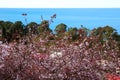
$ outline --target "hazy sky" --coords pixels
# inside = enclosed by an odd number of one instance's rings
[[[120,0],[0,0],[0,8],[120,8]]]

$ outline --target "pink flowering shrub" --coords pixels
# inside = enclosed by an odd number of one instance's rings
[[[106,78],[109,80],[120,80],[120,76],[118,76],[110,74],[106,74]]]
[[[49,42],[45,40],[41,42],[40,40],[36,41],[32,41],[32,42],[27,44],[17,43],[1,44],[0,47],[0,80],[111,80],[113,79],[108,79],[109,75],[107,77],[105,76],[107,73],[111,73],[119,76],[119,74],[117,70],[115,69],[120,67],[119,57],[120,51],[118,47],[117,48],[117,44],[114,40],[110,40],[106,41],[102,44],[97,40],[97,38],[90,37],[86,37],[81,41],[74,42],[70,44],[67,44],[67,41],[62,40],[56,41],[55,40],[54,45],[48,46],[46,46],[46,43]],[[50,57],[51,54],[55,52],[60,52],[62,55],[54,57]],[[120,79],[115,79],[118,80]]]

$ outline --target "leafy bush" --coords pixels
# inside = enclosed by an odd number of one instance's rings
[[[103,44],[102,44],[97,40],[100,38],[94,37],[87,37],[82,40],[83,41],[74,42],[70,44],[67,44],[67,41],[63,41],[61,40],[55,41],[55,45],[56,43],[57,45],[46,46],[47,40],[43,40],[39,39],[38,41],[34,41],[34,39],[32,42],[25,45],[23,40],[20,44],[19,42],[19,44],[15,42],[7,44],[5,43],[0,45],[0,79],[3,80],[79,80],[102,80],[106,79],[107,80],[106,74],[113,74],[117,76],[119,76],[120,72],[119,74],[120,70],[118,69],[120,66],[120,61],[118,56],[120,53],[120,51],[118,47],[116,42],[113,40],[108,40]],[[58,55],[54,57],[51,57],[50,55],[57,52],[60,53],[60,56]],[[90,46],[91,44],[91,48]]]

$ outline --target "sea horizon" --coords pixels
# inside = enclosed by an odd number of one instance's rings
[[[92,29],[100,27],[103,27],[108,25],[112,27],[117,30],[117,31],[120,35],[120,8],[0,8],[0,20],[7,21],[15,22],[16,21],[22,21],[25,26],[26,24],[24,18],[22,15],[24,13],[28,14],[27,15],[26,17],[29,24],[31,22],[35,22],[39,24],[40,24],[42,20],[41,21],[41,16],[42,16],[44,20],[49,20],[52,15],[55,14],[57,15],[56,19],[54,19],[54,21],[50,26],[51,29],[54,30],[56,26],[57,25],[61,23],[63,23],[67,25],[69,27],[75,27],[80,28],[81,26],[82,25],[87,28],[92,30]]]

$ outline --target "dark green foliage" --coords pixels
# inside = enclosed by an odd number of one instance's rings
[[[40,25],[39,24],[38,29],[39,33],[48,32],[46,31],[50,32],[52,31],[49,27],[49,21],[45,20],[43,21],[42,21]]]
[[[76,27],[74,28],[68,28],[68,33],[72,38],[72,40],[76,40],[78,36],[77,32],[78,30]]]
[[[3,22],[1,26],[2,28],[2,37],[7,39],[7,41],[8,41],[12,40],[10,39],[11,37],[12,31],[11,33],[11,28],[13,25],[13,23],[9,21],[5,21],[7,22]]]
[[[116,41],[117,41],[119,48],[120,50],[120,35],[116,32],[115,31],[112,35],[112,38]]]
[[[55,29],[56,34],[60,34],[66,32],[67,25],[63,23],[61,23],[57,25]]]
[[[112,34],[112,38],[115,40],[120,42],[120,35],[116,32]]]
[[[3,40],[7,40],[7,42],[9,42],[13,40],[19,36],[22,36],[23,34],[23,26],[24,26],[21,21],[17,21],[14,23],[13,23],[9,21],[3,22],[5,21],[0,21],[0,27],[2,30],[2,34]]]
[[[4,21],[0,21],[0,30],[4,24]]]
[[[29,33],[36,34],[38,33],[37,26],[38,28],[38,24],[35,22],[30,22],[27,27],[28,27]]]
[[[118,42],[119,45],[120,43],[120,36],[113,27],[107,26],[103,27],[99,27],[92,30],[90,30],[82,25],[81,24],[81,28],[77,29],[76,27],[68,28],[68,31],[67,29],[67,25],[63,23],[58,24],[55,29],[56,30],[54,30],[56,34],[53,34],[56,36],[51,36],[49,35],[54,33],[52,31],[49,27],[49,26],[51,22],[47,20],[43,20],[40,24],[38,24],[35,22],[31,22],[27,25],[25,27],[21,21],[16,21],[15,23],[8,21],[0,21],[0,28],[2,31],[2,36],[3,40],[7,40],[9,42],[14,40],[18,40],[24,36],[28,36],[27,34],[31,35],[32,34],[38,35],[38,33],[42,35],[39,37],[44,37],[42,38],[52,40],[63,39],[75,41],[78,40],[82,40],[86,37],[90,37],[91,36],[99,38],[99,42],[103,43],[107,40],[109,39],[113,39]],[[51,17],[51,19],[56,18],[56,15],[53,16],[55,17]]]
[[[16,36],[22,36],[23,34],[23,28],[24,26],[21,21],[17,21],[13,24],[12,28],[13,34],[16,34]]]
[[[98,27],[97,29],[93,29],[91,35],[92,36],[98,36],[102,42],[103,41],[108,40],[112,35],[115,31],[115,29],[109,26],[104,26],[106,27]]]

